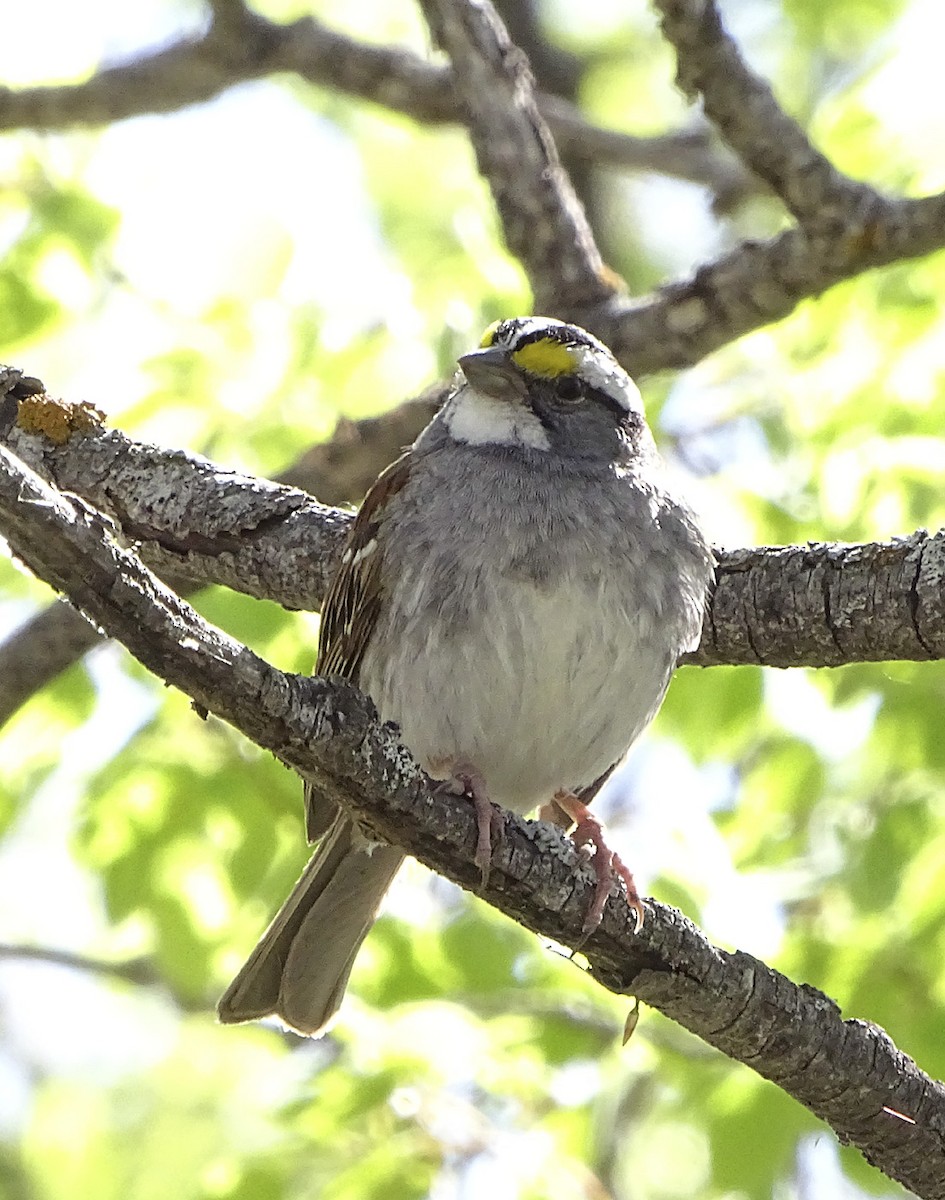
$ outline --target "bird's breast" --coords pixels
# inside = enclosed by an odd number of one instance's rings
[[[484,774],[492,800],[521,813],[550,799],[557,790],[585,788],[621,757],[653,715],[665,690],[676,654],[671,634],[661,631],[658,611],[646,598],[646,587],[601,571],[585,577],[570,573],[537,581],[521,568],[505,573],[481,564],[454,565],[449,579],[438,578],[436,571],[408,570],[395,589],[386,613],[384,639],[374,637],[362,665],[361,684],[374,700],[383,719],[398,722],[405,743],[430,773],[447,776],[450,761],[471,763]]]

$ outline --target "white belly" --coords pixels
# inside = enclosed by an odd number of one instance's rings
[[[361,686],[373,697],[382,718],[399,724],[403,741],[431,775],[448,778],[450,761],[471,764],[484,774],[491,800],[521,813],[549,800],[560,789],[580,790],[592,783],[624,754],[659,706],[672,669],[674,652],[658,634],[659,619],[637,590],[611,584],[561,581],[548,589],[500,577],[485,585],[480,577],[470,580],[470,620],[460,622],[432,620],[420,573],[398,587],[391,620],[381,637],[374,637],[362,663]],[[626,592],[637,591],[636,606],[628,610]]]

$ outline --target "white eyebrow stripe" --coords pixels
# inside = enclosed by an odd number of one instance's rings
[[[505,337],[500,344],[510,347],[518,343],[528,335],[552,327],[562,327],[566,323],[556,319],[548,318],[529,318],[518,322],[511,337]]]
[[[579,374],[592,387],[606,394],[627,412],[642,411],[642,398],[638,388],[630,377],[608,353],[591,346],[575,345],[573,348],[580,358]]]

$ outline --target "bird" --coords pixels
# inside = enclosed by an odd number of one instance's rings
[[[583,926],[588,933],[599,923],[615,877],[622,877],[638,929],[645,912],[629,871],[609,847],[588,802],[655,716],[680,656],[698,644],[714,559],[694,512],[669,488],[636,385],[605,344],[580,327],[551,318],[526,315],[490,324],[478,347],[462,355],[448,399],[409,449],[381,473],[363,500],[323,606],[315,674],[345,677],[366,693],[433,781],[472,798],[477,820],[476,862],[487,879],[497,811],[533,811],[574,828],[574,842],[592,847],[598,886]],[[372,842],[347,813],[306,787],[306,834],[318,846],[291,894],[218,1004],[219,1020],[232,1023],[272,1016],[302,1035],[319,1036],[334,1022],[354,961],[405,854],[397,846]]]

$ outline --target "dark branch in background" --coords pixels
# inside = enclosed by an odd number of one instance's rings
[[[671,283],[639,305],[617,298],[585,321],[611,347],[630,371],[640,374],[667,367],[684,367],[750,331],[787,315],[801,299],[816,296],[837,282],[880,266],[929,253],[945,245],[945,192],[919,199],[896,199],[843,175],[814,147],[796,122],[780,108],[768,84],[749,70],[724,28],[713,0],[655,0],[665,35],[677,49],[678,83],[690,99],[701,93],[704,111],[745,164],[770,186],[801,224],[764,243],[744,241],[727,254],[698,268],[690,280]]]
[[[495,8],[512,42],[526,53],[531,70],[546,92],[575,101],[589,59],[550,40],[544,33],[540,0],[497,0]]]
[[[371,703],[349,684],[281,673],[199,617],[114,539],[110,523],[79,499],[58,493],[4,448],[0,452],[0,529],[17,555],[40,577],[64,592],[156,674],[272,752],[377,833],[469,890],[479,886],[479,873],[472,858],[477,833],[472,806],[462,798],[437,794],[389,727],[378,725]],[[612,991],[630,993],[662,1011],[728,1055],[747,1063],[832,1125],[841,1140],[857,1146],[870,1162],[927,1200],[945,1200],[945,1088],[925,1076],[876,1026],[842,1020],[836,1005],[814,989],[796,985],[751,956],[716,949],[679,912],[651,902],[643,933],[635,937],[630,910],[620,892],[610,898],[601,926],[581,947],[595,978]],[[582,924],[594,883],[591,870],[558,829],[508,816],[485,898],[521,924],[568,947],[582,944]]]
[[[567,151],[571,159],[603,166],[621,167],[631,171],[651,171],[706,187],[714,196],[713,208],[717,214],[728,212],[750,196],[767,191],[758,180],[741,166],[737,159],[722,152],[705,127],[694,124],[692,128],[656,137],[639,137],[589,124],[576,106],[555,96],[541,96],[538,107],[562,152]]]
[[[151,960],[144,958],[111,961],[53,948],[10,944],[0,944],[0,962],[32,962],[74,969],[138,986],[152,986],[166,988],[166,981]]]
[[[60,673],[77,662],[102,641],[102,637],[92,625],[64,601],[56,601],[18,627],[0,643],[0,728],[13,717],[20,708],[52,682]]]
[[[945,196],[900,200],[881,197],[865,185],[851,184],[866,201],[839,209],[833,229],[792,229],[765,243],[746,242],[696,270],[690,279],[669,284],[643,301],[618,298],[568,314],[610,344],[626,368],[637,375],[689,366],[744,334],[787,315],[801,300],[818,295],[834,284],[874,268],[928,253],[945,246]],[[81,86],[0,91],[0,128],[58,129],[99,124],[144,112],[167,112],[210,98],[235,83],[287,70],[320,85],[360,97],[428,122],[456,121],[460,115],[450,70],[427,63],[408,50],[361,45],[307,18],[284,27],[244,12],[241,36],[234,36],[234,22],[212,27],[202,39],[181,43],[127,65],[105,69]],[[613,161],[634,161],[639,142],[600,130],[585,130],[569,109],[563,122],[559,103],[546,104],[546,117],[563,145],[617,148]],[[661,161],[657,169],[697,179],[707,142],[697,137],[675,172],[672,161],[688,140],[687,134],[648,142],[639,166],[649,168],[654,149]],[[713,109],[728,129],[721,101]],[[740,144],[749,152],[753,140],[745,133]],[[771,136],[767,125],[758,140]]]
[[[419,0],[434,37],[450,56],[456,90],[462,101],[480,171],[490,185],[510,252],[523,263],[533,290],[535,312],[565,312],[603,302],[615,293],[614,282],[608,278],[584,212],[560,163],[553,139],[536,106],[532,75],[524,55],[512,42],[491,4],[455,4],[448,0]]]
[[[380,472],[400,455],[416,438],[444,401],[448,393],[448,384],[440,383],[429,387],[418,397],[380,415],[356,420],[342,419],[329,440],[309,447],[295,463],[278,476],[279,483],[301,488],[325,504],[358,504]]]

